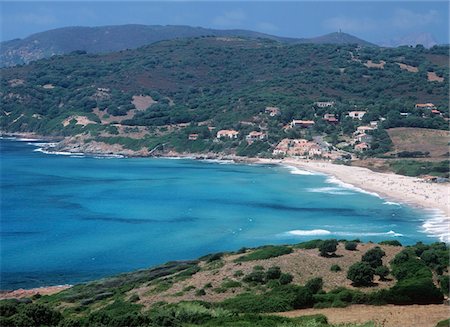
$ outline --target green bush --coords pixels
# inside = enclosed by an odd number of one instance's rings
[[[443,293],[447,295],[449,295],[450,283],[450,276],[448,275],[444,275],[446,276],[440,276],[439,278],[439,282],[440,288]]]
[[[412,258],[408,260],[399,264],[392,265],[392,275],[398,280],[408,279],[413,278],[432,278],[432,272],[421,259]]]
[[[293,280],[293,276],[291,274],[287,273],[282,273],[279,278],[279,281],[280,285],[285,285],[290,284]]]
[[[280,267],[274,266],[269,268],[266,273],[266,279],[268,280],[279,279],[281,275],[281,271]]]
[[[390,271],[388,267],[384,266],[377,266],[379,267],[375,268],[375,275],[379,276],[380,278],[380,280],[385,280],[388,275],[389,275]]]
[[[331,240],[326,240],[322,242],[319,246],[320,255],[325,257],[333,255],[337,249],[337,247],[338,243],[336,239],[329,239]]]
[[[402,244],[397,240],[387,240],[379,242],[380,245],[384,245],[397,246],[402,246]]]
[[[338,272],[342,270],[340,266],[336,264],[333,264],[330,269],[330,271],[334,272]]]
[[[235,260],[237,262],[241,262],[257,260],[263,260],[284,255],[288,254],[292,252],[292,248],[288,246],[281,245],[279,246],[267,246],[257,249],[250,253],[246,255],[242,256]]]
[[[444,297],[440,290],[435,286],[431,278],[415,278],[413,279],[407,279],[400,281],[389,290],[387,296],[387,302],[394,304],[438,304],[442,303]]]
[[[314,239],[316,240],[312,240],[300,243],[294,246],[297,248],[302,249],[312,249],[319,248],[323,242],[323,240],[319,239]]]
[[[350,241],[345,243],[345,249],[351,251],[355,251],[357,249],[357,245],[359,245],[355,242]]]
[[[383,264],[382,259],[385,255],[385,253],[381,248],[377,246],[377,247],[371,249],[366,252],[362,257],[362,262],[364,262],[368,263],[371,267],[375,269]]]
[[[323,279],[319,277],[318,278],[314,278],[309,280],[305,285],[305,288],[311,292],[312,294],[316,294],[320,291],[322,290],[323,284]]]
[[[245,276],[244,276],[242,280],[247,283],[258,284],[264,284],[266,281],[265,277],[265,273],[261,271],[254,271],[249,274]]]
[[[355,286],[364,286],[371,285],[373,280],[374,274],[374,269],[366,262],[358,262],[349,267],[347,278],[351,280]]]

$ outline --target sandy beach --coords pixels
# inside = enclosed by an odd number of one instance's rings
[[[258,161],[261,163],[266,163],[287,165],[313,172],[317,172],[336,177],[335,183],[339,183],[340,181],[369,192],[375,193],[389,201],[394,201],[430,210],[430,218],[424,222],[423,226],[425,231],[430,234],[438,236],[443,241],[450,242],[450,207],[449,203],[450,185],[446,184],[429,183],[419,178],[400,175],[392,173],[381,173],[372,171],[366,168],[333,164],[329,162],[321,161],[310,161],[291,158],[287,158],[282,160],[262,159]]]

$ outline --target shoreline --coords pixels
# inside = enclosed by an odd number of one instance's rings
[[[69,288],[73,286],[73,285],[66,284],[66,285],[45,286],[34,288],[29,289],[25,289],[21,288],[13,290],[0,290],[0,300],[9,299],[14,299],[29,298],[38,294],[42,296],[43,295],[49,295],[57,293]]]

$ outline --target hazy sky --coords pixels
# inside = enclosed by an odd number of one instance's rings
[[[49,2],[35,1],[0,1],[1,41],[16,38],[22,38],[34,33],[64,26],[92,26],[126,24],[190,25],[222,29],[247,29],[281,36],[298,37],[308,37],[321,35],[339,30],[352,34],[372,42],[386,41],[415,33],[427,32],[432,34],[438,43],[449,43],[449,1],[394,1],[329,1],[325,2],[311,1],[304,2],[296,1],[285,2],[259,1],[196,1],[141,1],[137,2],[119,1],[53,1]]]

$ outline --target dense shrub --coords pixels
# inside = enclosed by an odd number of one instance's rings
[[[415,278],[413,279],[408,279],[400,281],[388,291],[388,294],[386,299],[388,303],[397,304],[437,304],[442,303],[443,299],[443,295],[440,291],[434,284],[431,278]]]
[[[280,267],[274,266],[269,268],[266,273],[266,279],[269,280],[276,279],[280,278],[281,274],[281,270]]]
[[[388,267],[384,266],[377,266],[379,267],[375,268],[375,275],[379,276],[380,278],[380,280],[385,280],[388,275],[389,275],[390,271]]]
[[[355,242],[350,241],[345,243],[345,249],[351,251],[355,251],[357,248],[357,243]]]
[[[397,240],[387,240],[379,242],[380,245],[384,245],[397,246],[402,246],[402,244]]]
[[[292,252],[292,248],[288,246],[281,245],[279,246],[267,246],[257,249],[250,253],[246,255],[242,256],[237,259],[236,258],[236,262],[240,262],[256,260],[262,260],[280,256],[288,254]]]
[[[371,249],[366,252],[362,257],[362,261],[368,263],[371,267],[375,269],[383,264],[382,259],[385,255],[385,253],[381,248],[377,246],[377,247]]]
[[[287,273],[282,273],[279,278],[279,281],[280,285],[286,285],[291,283],[293,279],[293,276],[291,274]]]
[[[325,257],[333,255],[337,249],[337,247],[338,243],[336,239],[329,239],[331,240],[326,240],[322,242],[319,246],[320,255]]]
[[[304,249],[312,249],[319,248],[320,246],[323,242],[323,240],[317,239],[313,240],[312,240],[300,243],[294,246],[297,248]]]
[[[342,270],[340,266],[336,264],[335,264],[331,266],[330,271],[334,272],[338,272]]]
[[[443,293],[447,295],[449,295],[450,285],[450,276],[448,275],[444,275],[446,276],[440,276],[439,281],[440,288]]]
[[[351,280],[355,286],[366,286],[371,284],[373,280],[374,274],[374,269],[366,262],[358,262],[349,267],[347,278]]]
[[[319,277],[318,278],[314,278],[309,280],[305,285],[305,288],[311,292],[313,294],[315,294],[322,290],[323,284],[323,279]]]

